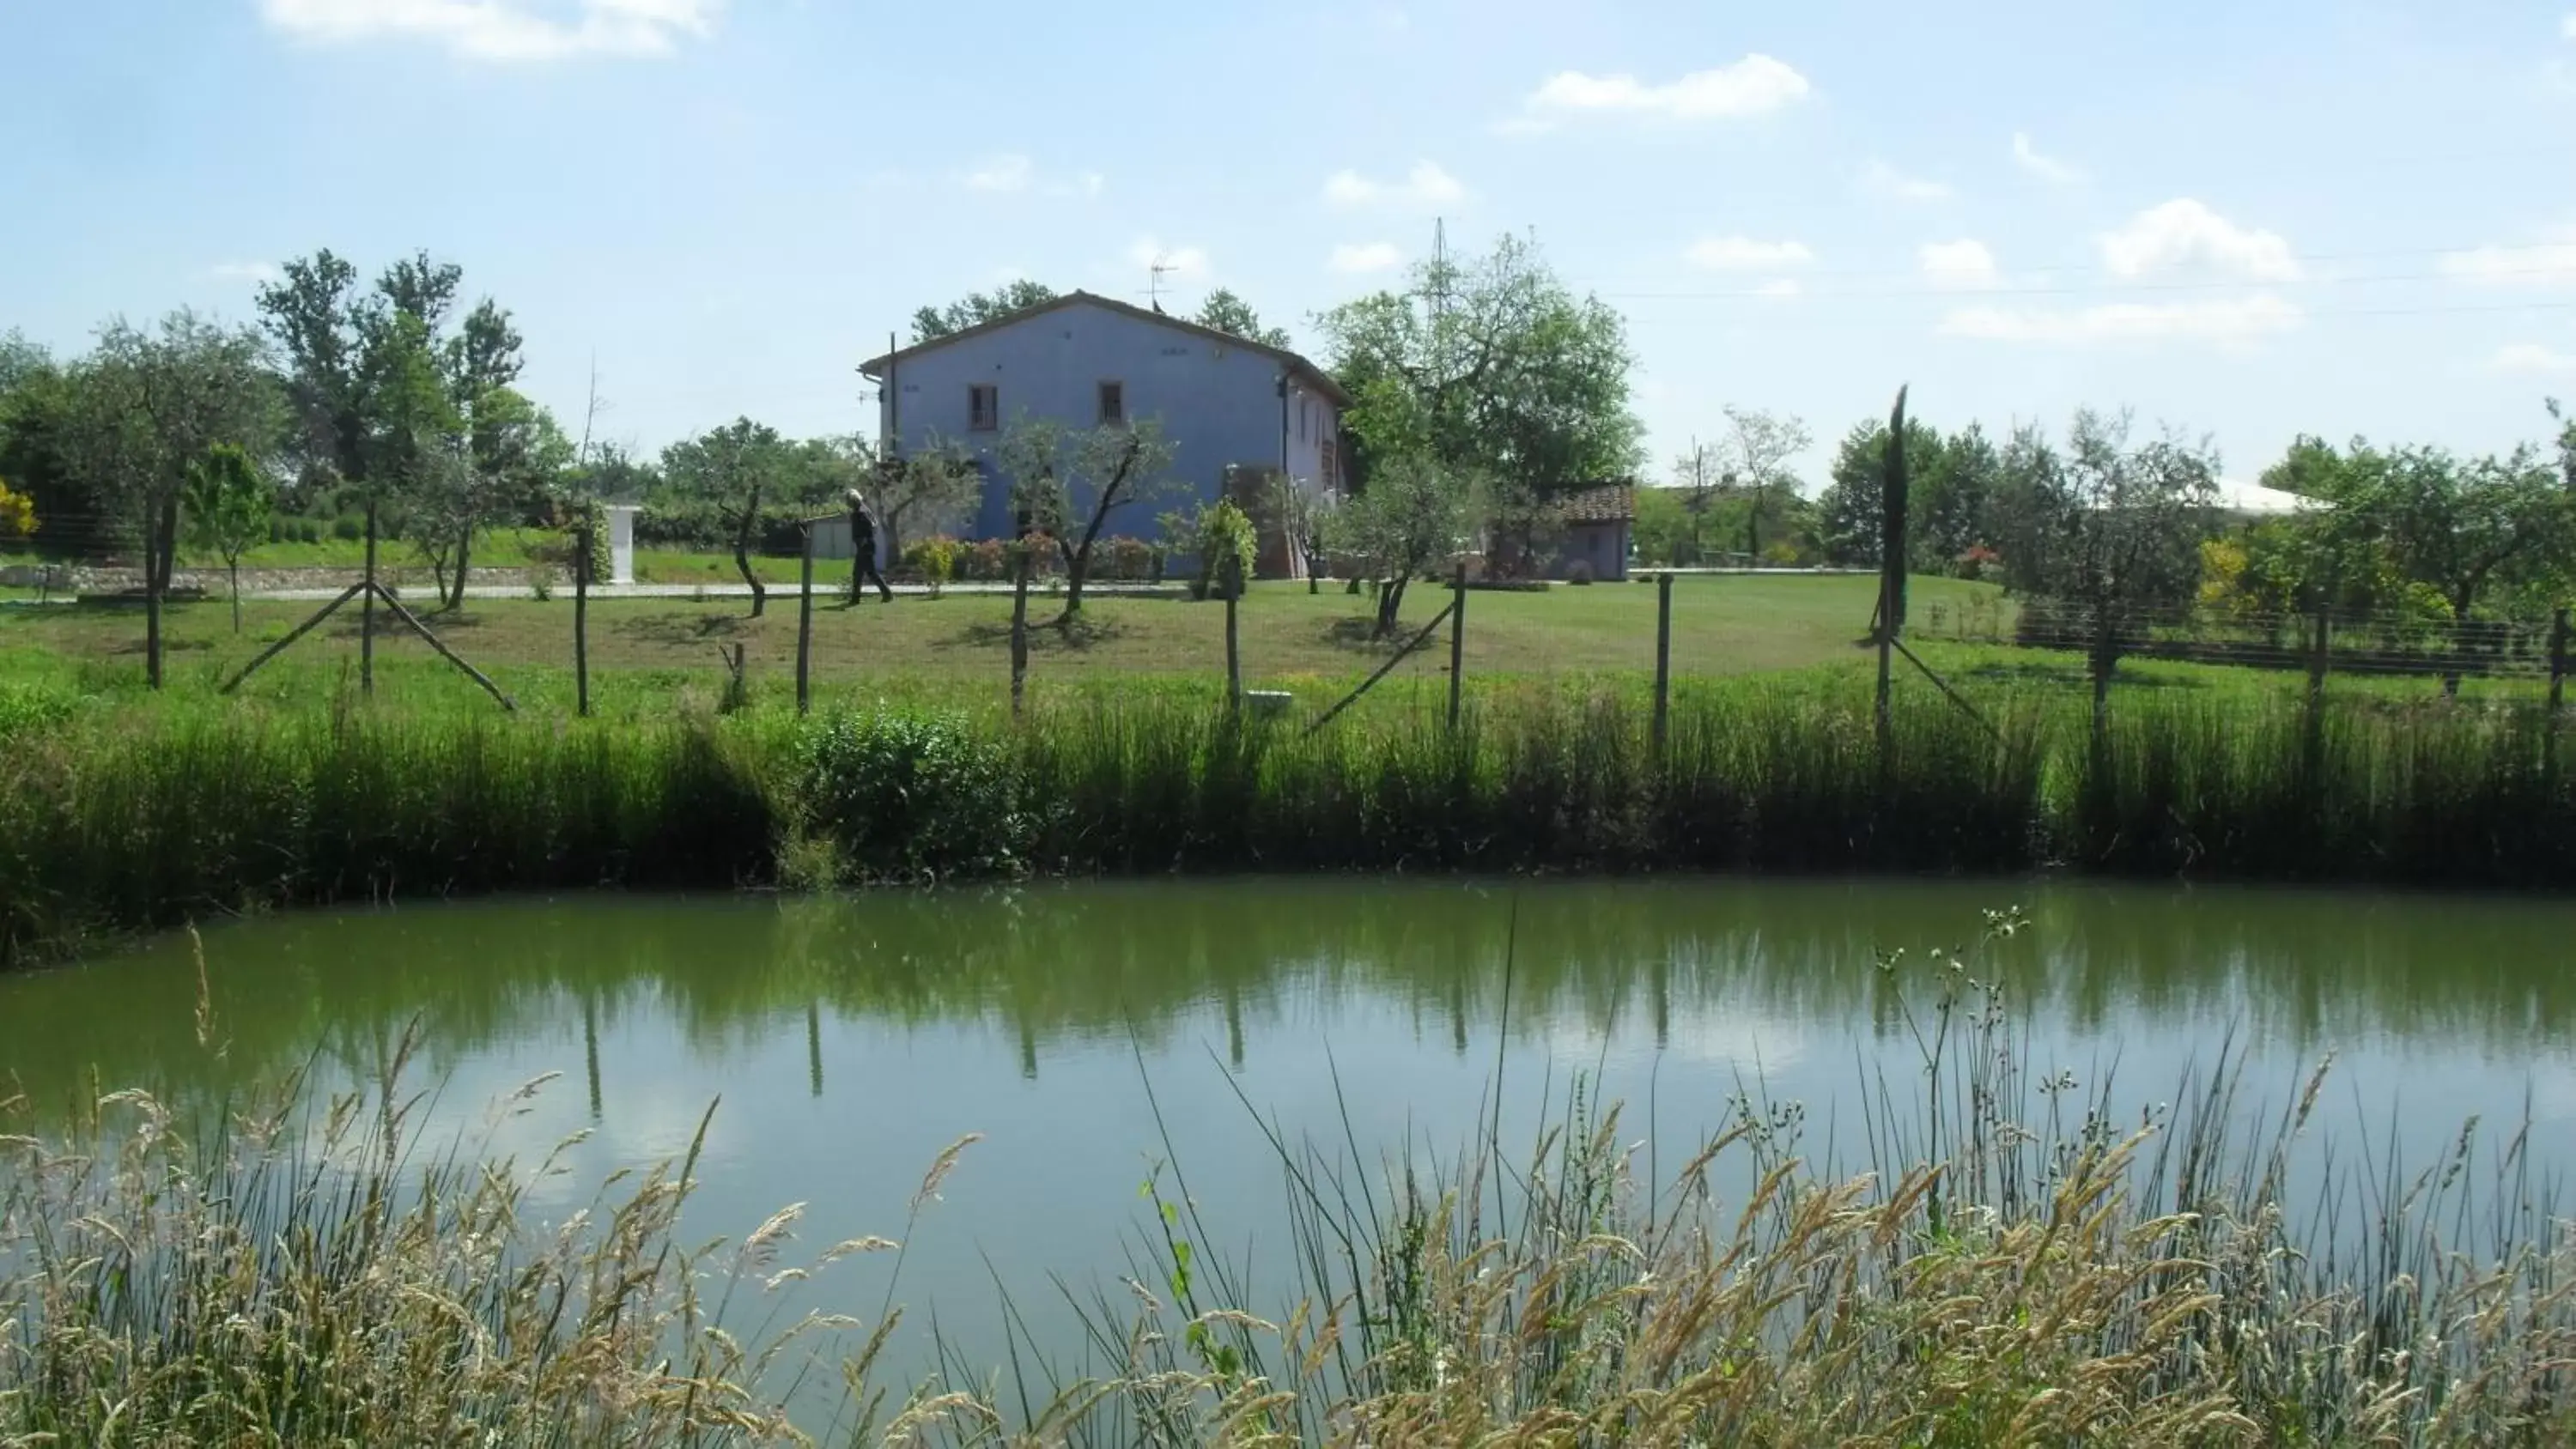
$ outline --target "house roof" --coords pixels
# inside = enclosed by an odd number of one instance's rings
[[[1636,518],[1635,489],[1632,483],[1622,482],[1592,485],[1565,495],[1557,504],[1563,518],[1568,523],[1608,523],[1632,521]]]
[[[1041,304],[992,319],[870,359],[859,366],[862,375],[882,379],[888,366],[1075,304],[1089,304],[1116,313],[1226,345],[1241,348],[1276,359],[1339,406],[1348,406],[1351,397],[1327,373],[1299,354],[1254,341],[1161,312],[1077,289]]]

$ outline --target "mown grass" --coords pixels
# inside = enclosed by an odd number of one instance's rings
[[[1094,1288],[1001,1283],[1002,1294],[1071,1293],[1089,1338],[1082,1370],[1014,1329],[1003,1362],[972,1361],[943,1341],[940,1373],[888,1383],[881,1352],[898,1323],[899,1244],[858,1238],[795,1262],[793,1207],[728,1241],[682,1219],[699,1178],[696,1154],[620,1181],[591,1210],[549,1229],[528,1208],[527,1185],[553,1168],[496,1161],[472,1138],[430,1150],[397,1056],[375,1087],[312,1114],[244,1108],[200,1136],[147,1098],[118,1093],[65,1135],[0,1139],[0,1440],[34,1442],[678,1445],[776,1442],[1423,1446],[1486,1443],[1681,1445],[2550,1445],[2576,1429],[2576,1232],[2531,1164],[2529,1132],[2466,1126],[2438,1160],[2414,1168],[2316,1139],[2324,1068],[2267,1111],[2224,1046],[2153,1107],[2033,1061],[2011,1007],[1971,953],[1887,959],[1923,1069],[1921,1083],[1859,1082],[1865,1164],[1809,1156],[1806,1107],[1740,1094],[1689,1160],[1665,1172],[1624,1143],[1620,1109],[1572,1088],[1527,1153],[1507,1152],[1492,1128],[1451,1158],[1270,1137],[1294,1229],[1263,1261],[1289,1269],[1288,1287],[1257,1297],[1174,1161],[1154,1172],[1127,1281]],[[879,1293],[837,1286],[835,1260],[883,1252],[894,1265]],[[939,1156],[911,1200],[915,1221],[972,1136]],[[826,1306],[787,1321],[770,1293],[795,1281]],[[200,1044],[221,1038],[201,1005]]]
[[[0,725],[0,964],[63,951],[92,936],[287,905],[509,889],[787,886],[1025,874],[1390,870],[1517,872],[1736,870],[1986,873],[2051,868],[2116,875],[2555,888],[2576,884],[2576,795],[2555,762],[2553,725],[2537,708],[2335,701],[2315,715],[2283,699],[2152,692],[2125,701],[2097,749],[2082,701],[2037,690],[1985,701],[1975,718],[1936,696],[1904,695],[1882,754],[1864,681],[1826,674],[1704,682],[1679,698],[1661,752],[1634,687],[1519,688],[1482,694],[1455,732],[1434,711],[1390,705],[1322,728],[1233,717],[1192,691],[1064,695],[1017,722],[997,707],[950,709],[902,701],[837,706],[810,722],[774,705],[727,716],[685,707],[608,721],[503,716],[482,703],[410,711],[342,689],[327,708],[182,698],[135,710],[21,689]]]

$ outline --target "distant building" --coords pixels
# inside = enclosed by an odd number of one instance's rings
[[[1344,471],[1340,417],[1349,397],[1324,371],[1299,355],[1151,310],[1082,292],[872,359],[859,370],[880,383],[880,434],[906,456],[935,445],[963,448],[985,474],[980,502],[963,535],[971,540],[1014,536],[1010,485],[993,460],[1001,430],[1024,415],[1075,429],[1154,418],[1174,448],[1173,474],[1186,488],[1115,514],[1104,535],[1149,537],[1161,511],[1209,504],[1230,492],[1262,523],[1264,572],[1298,571],[1304,563],[1278,541],[1264,494],[1279,475],[1324,492],[1339,491]]]
[[[1591,486],[1566,495],[1558,504],[1562,528],[1554,553],[1542,571],[1552,579],[1569,579],[1580,573],[1599,582],[1626,581],[1636,512],[1634,484],[1622,483]]]

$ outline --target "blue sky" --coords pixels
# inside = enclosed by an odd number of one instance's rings
[[[745,412],[799,434],[866,426],[855,368],[913,309],[1017,274],[1142,300],[1158,257],[1176,308],[1223,284],[1311,343],[1309,313],[1393,279],[1445,217],[1453,249],[1528,230],[1564,277],[1627,314],[1657,470],[1731,404],[1797,413],[1827,442],[1911,383],[1918,412],[1943,425],[2063,419],[2088,402],[2214,436],[2233,475],[2252,475],[2301,430],[2495,449],[2546,434],[2543,396],[2576,396],[2576,14],[2565,0],[1990,3],[1967,9],[1842,0],[1790,5],[1319,0],[1302,8],[1136,0],[1117,6],[896,6],[815,0],[15,0],[0,15],[11,103],[0,111],[0,325],[71,350],[103,319],[191,305],[246,319],[261,268],[326,245],[373,269],[425,246],[516,312],[529,342],[528,388],[575,427],[595,356],[612,436],[650,447]]]

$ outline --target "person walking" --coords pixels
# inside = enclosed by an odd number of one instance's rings
[[[875,522],[860,490],[853,488],[847,491],[853,558],[850,595],[851,604],[859,602],[864,584],[873,580],[884,602],[892,602],[894,596],[878,565]]]

